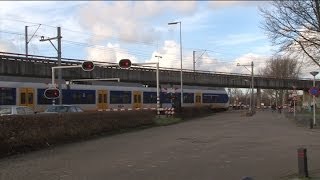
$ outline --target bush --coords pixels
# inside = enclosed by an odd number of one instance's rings
[[[11,154],[17,152],[26,151],[32,149],[36,149],[53,144],[62,143],[90,137],[102,133],[109,133],[121,130],[150,125],[154,123],[152,120],[156,113],[153,111],[128,111],[124,112],[92,112],[76,113],[54,114],[43,114],[20,116],[0,116],[0,155]]]

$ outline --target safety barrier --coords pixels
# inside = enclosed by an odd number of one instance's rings
[[[164,111],[165,115],[169,116],[173,116],[175,113],[175,109],[173,108],[164,108]]]
[[[156,110],[156,108],[112,108],[108,109],[99,109],[97,110],[101,112],[102,111],[108,111],[106,112],[113,111],[133,111],[137,110],[135,111],[144,110]]]

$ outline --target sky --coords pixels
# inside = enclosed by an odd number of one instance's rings
[[[25,53],[25,26],[28,26],[29,54],[49,56],[57,56],[57,52],[48,41],[44,42],[39,41],[41,36],[48,38],[57,36],[57,26],[61,27],[62,41],[62,57],[69,58],[91,60],[105,62],[117,62],[121,59],[127,58],[135,62],[157,62],[156,54],[163,57],[159,59],[160,67],[173,68],[180,68],[180,24],[168,25],[169,22],[181,22],[182,60],[184,69],[193,69],[193,51],[195,51],[195,70],[219,72],[251,74],[245,67],[237,66],[237,63],[248,66],[253,60],[254,64],[254,72],[258,73],[261,68],[265,66],[265,61],[276,51],[261,28],[263,20],[259,13],[258,6],[269,7],[269,1],[17,1],[13,2],[7,1],[0,1],[0,52]],[[54,45],[57,41],[53,40]]]

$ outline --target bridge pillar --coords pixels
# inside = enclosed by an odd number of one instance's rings
[[[302,105],[303,107],[308,109],[310,112],[311,110],[312,96],[310,95],[308,91],[304,90],[303,93]]]
[[[259,108],[261,108],[261,89],[259,88],[257,88],[257,99],[256,97],[257,101],[256,100],[257,104],[256,106]]]

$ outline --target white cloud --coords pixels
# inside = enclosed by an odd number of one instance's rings
[[[0,40],[0,51],[3,52],[13,52],[13,53],[17,51],[17,47],[11,42],[7,42],[7,41]]]
[[[159,52],[153,52],[151,57],[150,60],[145,61],[148,62],[157,62],[158,60],[155,56],[155,55],[159,55],[163,57],[159,60],[159,65],[160,67],[175,68],[180,68],[180,46],[175,41],[167,40],[166,40],[163,45],[163,47],[159,49]]]
[[[235,66],[239,63],[241,65],[251,65],[252,60],[254,64],[254,74],[259,74],[260,69],[264,68],[266,66],[266,62],[269,57],[258,54],[251,53],[247,53],[236,59],[235,60],[234,69],[233,67],[233,72],[250,74],[251,72],[250,66],[246,66],[250,71],[246,70],[243,66]]]
[[[215,9],[219,9],[231,7],[240,6],[255,6],[264,5],[268,2],[258,1],[209,1],[208,4],[210,8]]]
[[[122,59],[130,59],[133,63],[137,62],[137,58],[133,55],[128,52],[124,49],[121,48],[119,44],[113,44],[109,43],[105,46],[102,46],[90,47],[86,49],[87,51],[87,58],[85,59],[89,59],[95,61],[106,62],[117,63]]]
[[[117,37],[122,40],[130,42],[154,42],[162,36],[161,32],[158,27],[153,29],[151,20],[164,14],[169,11],[171,11],[188,14],[195,11],[196,1],[182,1],[174,2],[144,1],[126,2],[128,1],[114,2],[95,1],[83,6],[79,11],[79,15],[81,20],[80,24],[83,28],[93,32],[93,33],[102,35],[99,40],[104,40],[108,38]]]

